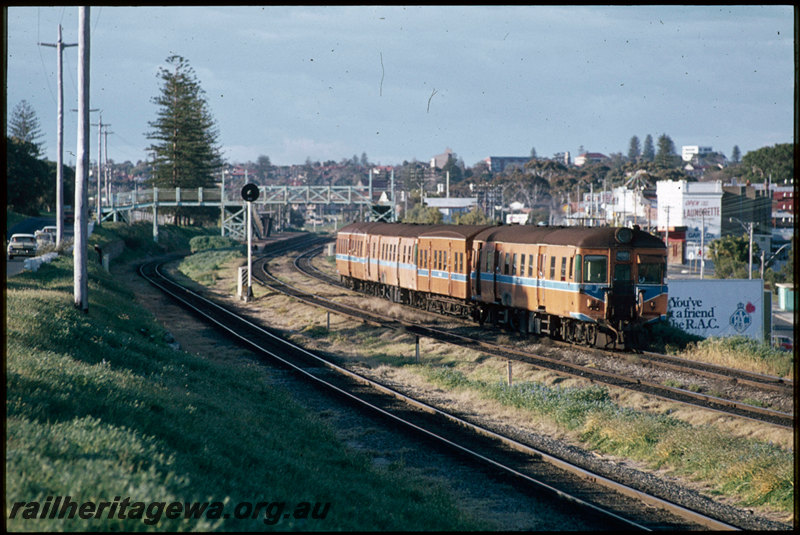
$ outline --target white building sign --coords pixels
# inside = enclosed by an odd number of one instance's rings
[[[668,307],[669,321],[675,326],[689,333],[705,337],[713,337],[746,336],[759,341],[764,339],[763,282],[759,279],[753,280],[737,279],[713,280],[670,280],[668,287]]]

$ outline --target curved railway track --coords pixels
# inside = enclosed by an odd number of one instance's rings
[[[744,513],[740,516],[734,515],[735,521],[694,511],[674,502],[612,480],[454,416],[350,371],[277,336],[255,322],[179,285],[163,274],[159,263],[151,262],[140,266],[140,274],[152,284],[225,333],[264,357],[293,370],[314,384],[334,392],[350,403],[374,412],[443,448],[488,467],[495,473],[511,479],[515,487],[522,485],[538,493],[545,492],[578,508],[586,515],[597,515],[598,525],[606,529],[684,530],[704,528],[718,530],[743,529],[763,529],[765,524],[774,529],[786,529],[785,525],[756,519]]]
[[[341,315],[349,316],[377,326],[396,329],[401,328],[413,334],[476,349],[501,358],[524,362],[536,367],[549,369],[564,374],[640,392],[666,400],[695,406],[729,415],[767,423],[786,428],[793,428],[794,420],[792,414],[750,404],[741,401],[667,385],[648,379],[647,374],[634,377],[630,374],[603,370],[592,365],[576,364],[562,358],[513,349],[475,338],[416,323],[410,323],[376,316],[361,309],[347,306],[286,284],[270,274],[266,268],[268,258],[263,258],[254,264],[254,278],[261,283],[313,305],[322,307]],[[793,394],[793,382],[774,377],[652,353],[635,354],[638,369],[645,366],[705,377],[721,383],[736,385],[737,390],[747,388],[773,391],[790,398]],[[294,266],[304,274],[341,287],[338,283],[312,266],[308,259],[321,248],[308,248],[294,260]],[[567,347],[581,351],[609,355],[617,359],[626,355],[620,352],[559,343],[559,347]]]

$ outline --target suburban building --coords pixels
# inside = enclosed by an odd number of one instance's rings
[[[457,157],[450,147],[446,148],[444,153],[437,155],[433,156],[430,161],[430,165],[431,169],[442,169],[448,162],[450,157],[455,158]]]
[[[583,153],[577,156],[574,161],[574,165],[578,167],[585,165],[587,163],[598,163],[608,159],[608,157],[600,153],[596,153],[586,152],[588,153]]]
[[[683,161],[690,162],[695,155],[703,155],[708,154],[713,152],[713,147],[704,147],[696,145],[692,145],[690,146],[682,146],[682,151],[681,155]]]
[[[484,159],[490,171],[494,173],[502,173],[508,169],[515,168],[523,169],[525,164],[529,162],[532,158],[529,156],[516,157],[518,156],[491,156]]]
[[[660,181],[656,183],[657,203],[657,228],[659,232],[673,232],[677,228],[685,228],[685,250],[699,254],[701,243],[706,247],[705,254],[708,259],[708,245],[712,240],[729,235],[740,235],[748,232],[750,223],[753,225],[754,240],[762,250],[770,250],[772,235],[770,226],[771,202],[767,195],[750,185],[723,185],[721,181],[703,182],[691,182],[681,181]]]
[[[469,213],[473,207],[477,206],[478,198],[476,197],[459,198],[451,197],[425,197],[423,203],[427,206],[437,208],[443,215],[443,223],[453,223],[455,214]]]

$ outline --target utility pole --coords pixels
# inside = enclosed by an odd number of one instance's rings
[[[91,126],[98,126],[98,148],[97,171],[97,183],[96,214],[96,224],[100,227],[102,218],[101,205],[101,185],[102,165],[103,127],[111,126],[102,122],[102,113],[101,111],[98,124]]]
[[[105,195],[108,203],[110,200],[111,195],[110,186],[110,174],[111,176],[110,168],[108,162],[108,150],[107,137],[109,133],[113,135],[113,132],[108,132],[108,125],[103,125],[106,126],[104,133],[104,178],[105,180],[104,185]]]
[[[705,253],[704,241],[705,231],[705,208],[701,212],[701,222],[702,220],[701,229],[700,264],[700,279],[702,280],[704,277]]]
[[[65,44],[62,40],[62,27],[58,24],[58,38],[56,44],[44,43],[39,43],[40,46],[54,47],[57,51],[57,88],[58,92],[57,115],[57,164],[56,187],[56,246],[60,247],[63,237],[63,84],[63,71],[62,56],[64,48],[69,47],[78,46],[78,43],[70,44]]]
[[[89,157],[90,51],[90,6],[80,6],[79,11],[79,39],[78,48],[79,52],[78,75],[78,116],[75,197],[75,224],[73,253],[74,259],[74,305],[82,311],[88,314],[88,281],[87,258],[88,231],[87,226],[87,205]]]
[[[753,222],[749,222],[749,263],[748,278],[752,281],[753,269]]]

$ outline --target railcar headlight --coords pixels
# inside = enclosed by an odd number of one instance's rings
[[[633,237],[633,233],[631,229],[626,227],[616,229],[615,236],[616,240],[620,243],[625,244],[630,243]]]

